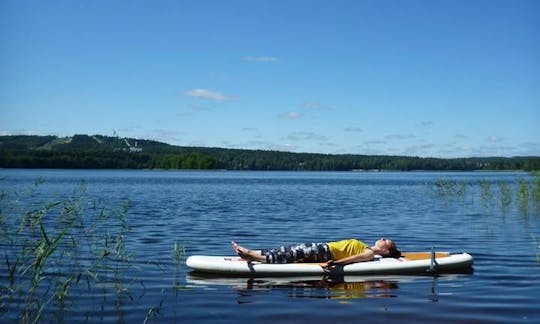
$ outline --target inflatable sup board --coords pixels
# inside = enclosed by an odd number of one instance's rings
[[[372,261],[354,263],[339,267],[330,274],[351,275],[413,274],[449,272],[470,269],[473,263],[473,257],[467,253],[429,252],[411,252],[402,254],[401,258],[377,258]],[[253,261],[249,262],[235,256],[214,256],[192,255],[186,261],[186,265],[195,272],[243,276],[293,276],[316,275],[327,275],[320,263],[267,264]]]

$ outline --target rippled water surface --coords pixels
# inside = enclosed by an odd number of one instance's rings
[[[368,322],[407,321],[540,322],[540,227],[539,204],[535,197],[536,179],[525,173],[471,173],[251,172],[122,171],[72,170],[0,170],[2,198],[2,235],[16,241],[5,229],[13,231],[18,217],[48,204],[76,198],[83,207],[81,231],[50,255],[36,292],[42,301],[36,303],[29,297],[30,283],[10,285],[9,269],[13,269],[13,263],[5,264],[5,254],[13,261],[18,247],[3,239],[0,251],[1,322],[18,321],[27,313],[38,314],[43,321],[134,322],[263,322],[275,320],[282,322],[355,322],[361,319]],[[358,238],[370,244],[382,236],[394,239],[402,251],[422,250],[467,251],[475,257],[474,272],[438,276],[354,276],[329,280],[322,278],[243,278],[205,277],[189,273],[184,264],[185,257],[193,254],[231,255],[229,241],[234,240],[248,247],[271,247],[290,243]],[[128,209],[121,220],[104,220],[92,229],[89,213],[97,217],[101,210],[119,214],[123,205]],[[122,258],[87,271],[96,257],[103,249]],[[78,261],[75,270],[80,276],[68,280],[65,274],[70,266],[60,261],[68,257]],[[51,206],[52,212],[42,219],[50,226],[64,209]],[[87,244],[91,237],[105,238]],[[116,238],[122,237],[120,254]],[[22,283],[28,272],[17,279]],[[42,237],[36,226],[35,237]],[[57,293],[64,286],[65,295]]]

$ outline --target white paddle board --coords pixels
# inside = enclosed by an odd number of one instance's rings
[[[354,263],[339,267],[332,272],[340,275],[399,274],[415,274],[431,272],[447,272],[470,269],[473,263],[473,257],[467,253],[459,253],[453,254],[446,252],[438,252],[434,254],[427,252],[411,252],[403,254],[402,258],[382,258],[371,261]],[[214,256],[192,255],[186,261],[186,265],[196,272],[232,275],[263,276],[291,276],[314,275],[323,275],[327,274],[319,263],[305,263],[271,264],[256,262],[248,262],[236,256]]]

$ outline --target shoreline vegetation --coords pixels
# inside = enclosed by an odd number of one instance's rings
[[[195,170],[312,171],[475,171],[521,170],[526,171],[540,170],[540,156],[506,157],[427,158],[408,156],[299,153],[276,151],[198,147],[181,147],[150,140],[103,136],[99,135],[76,135],[69,137],[26,135],[14,135],[12,136],[0,136],[0,168],[40,168],[63,169],[182,169]]]
[[[93,305],[87,310],[86,320],[92,320],[92,316],[101,316],[109,312],[118,314],[120,323],[124,315],[127,301],[136,302],[140,292],[145,290],[144,281],[149,278],[140,278],[135,275],[145,263],[162,270],[163,275],[172,279],[167,294],[182,289],[180,273],[185,253],[185,247],[175,242],[168,261],[160,263],[150,260],[136,262],[137,254],[127,243],[131,228],[129,221],[130,200],[126,200],[118,206],[108,206],[100,199],[91,198],[87,193],[87,185],[84,180],[69,196],[57,200],[36,202],[35,198],[40,195],[43,180],[37,179],[34,185],[19,192],[0,190],[0,270],[5,272],[0,278],[0,321],[18,319],[20,323],[62,322],[67,313],[84,308],[85,302]],[[150,306],[142,323],[152,322],[159,311],[160,305]],[[168,296],[164,291],[161,302]]]

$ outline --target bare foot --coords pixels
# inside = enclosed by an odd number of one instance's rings
[[[231,241],[231,246],[233,250],[236,254],[238,254],[242,253],[241,250],[242,249],[244,249],[238,245],[235,241]]]
[[[239,245],[234,241],[232,241],[231,244],[232,248],[236,254],[242,257],[250,254],[251,251]]]
[[[247,261],[257,261],[264,262],[266,261],[266,257],[259,255],[254,251],[252,251],[239,245],[234,241],[233,242],[232,240],[231,245],[236,254],[243,259]]]

